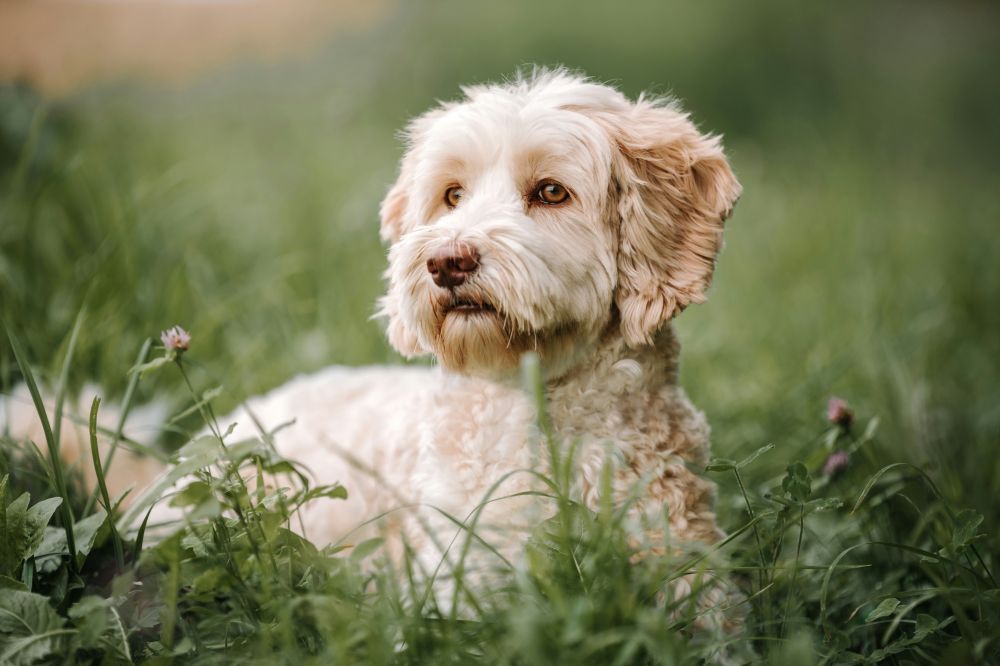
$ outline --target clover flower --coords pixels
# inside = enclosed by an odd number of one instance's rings
[[[850,460],[849,455],[845,450],[838,450],[830,454],[825,463],[823,469],[823,474],[828,477],[833,477],[846,469],[849,465]]]
[[[178,325],[163,331],[160,337],[161,341],[166,349],[181,352],[188,350],[191,339],[190,334],[184,329]]]
[[[853,414],[847,401],[838,397],[831,397],[828,402],[826,415],[828,421],[832,424],[838,425],[846,429],[850,427],[853,421]]]

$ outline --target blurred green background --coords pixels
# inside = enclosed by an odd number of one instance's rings
[[[176,323],[190,329],[202,384],[225,383],[220,409],[305,371],[333,363],[399,362],[371,316],[386,259],[377,235],[377,204],[393,180],[401,148],[396,133],[410,117],[457,93],[459,85],[503,78],[524,64],[565,65],[619,86],[631,96],[645,90],[676,94],[704,130],[721,133],[745,193],[732,218],[709,303],[687,310],[677,321],[684,347],[682,382],[713,424],[716,453],[736,457],[772,441],[779,453],[762,459],[753,482],[763,483],[791,460],[817,454],[827,396],[845,396],[861,418],[881,417],[875,463],[907,460],[925,465],[955,503],[983,511],[992,532],[1000,525],[1000,455],[1000,253],[997,154],[1000,149],[1000,5],[987,2],[763,2],[537,3],[522,0],[500,3],[412,2],[388,8],[371,24],[334,33],[307,56],[234,62],[177,85],[130,79],[96,84],[66,96],[47,98],[22,82],[0,87],[0,313],[21,332],[44,377],[54,380],[74,317],[86,301],[88,314],[71,379],[76,386],[91,380],[118,396],[142,339]],[[0,377],[7,388],[18,380],[8,345],[0,346]],[[142,384],[144,397],[178,391],[174,379],[154,377]]]

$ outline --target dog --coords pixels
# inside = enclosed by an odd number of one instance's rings
[[[688,305],[704,301],[722,241],[724,223],[741,192],[718,137],[701,133],[674,101],[642,96],[632,102],[615,89],[562,70],[532,72],[504,84],[464,87],[462,99],[441,104],[409,123],[399,176],[380,205],[381,236],[388,244],[387,294],[379,301],[390,344],[405,357],[434,356],[436,367],[332,368],[296,379],[247,405],[258,420],[269,425],[296,420],[276,436],[279,453],[304,464],[322,482],[341,482],[350,490],[348,501],[316,500],[301,511],[305,533],[318,543],[362,538],[355,528],[367,518],[385,514],[429,568],[441,558],[454,527],[443,514],[463,519],[480,506],[480,525],[504,554],[516,556],[525,541],[516,537],[540,517],[527,493],[534,477],[514,471],[540,469],[536,404],[518,380],[520,359],[527,352],[537,354],[554,441],[577,442],[576,471],[584,503],[597,507],[608,442],[617,463],[610,490],[617,503],[641,483],[635,513],[668,511],[671,540],[712,544],[723,538],[713,511],[714,485],[690,469],[708,464],[709,426],[678,384],[678,342],[670,321]],[[237,413],[235,438],[254,436],[252,420]],[[393,509],[431,506],[419,521],[399,517]],[[482,504],[493,489],[509,499]]]
[[[702,133],[673,100],[642,96],[632,102],[616,89],[563,70],[539,70],[500,84],[465,87],[460,100],[444,103],[411,121],[398,178],[380,205],[381,236],[388,244],[387,292],[379,304],[390,344],[406,358],[433,356],[436,366],[331,368],[297,379],[246,404],[253,418],[239,412],[221,422],[236,423],[231,439],[257,436],[255,421],[270,427],[295,419],[273,436],[280,455],[301,462],[320,483],[340,482],[350,491],[347,500],[317,499],[301,508],[302,531],[317,544],[358,540],[382,530],[395,531],[430,571],[445,555],[455,524],[478,509],[480,532],[505,557],[516,559],[526,532],[544,516],[530,471],[546,472],[537,404],[520,382],[521,358],[529,352],[537,357],[551,440],[575,446],[574,469],[583,503],[596,508],[602,497],[602,471],[612,458],[611,499],[619,504],[640,487],[630,510],[637,515],[668,511],[669,541],[714,544],[723,537],[713,511],[714,485],[691,469],[708,464],[709,426],[678,384],[678,343],[671,321],[690,304],[705,301],[727,219],[741,191],[717,136]],[[668,536],[652,533],[649,540],[663,542]]]

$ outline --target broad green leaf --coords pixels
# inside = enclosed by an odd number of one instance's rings
[[[913,636],[900,638],[881,649],[875,651],[868,656],[869,663],[878,663],[886,659],[890,655],[902,653],[919,644],[928,636],[937,631],[946,627],[954,621],[953,616],[939,622],[931,616],[924,614],[919,614],[916,619],[916,627]]]
[[[166,493],[176,482],[189,475],[212,464],[218,460],[221,452],[219,440],[213,436],[206,436],[191,441],[179,450],[177,455],[183,458],[159,476],[149,488],[138,496],[132,505],[124,513],[118,523],[119,530],[128,529],[137,518],[142,515]]]
[[[379,549],[383,545],[384,539],[376,537],[371,539],[366,540],[356,545],[350,554],[350,559],[355,562],[360,562]]]
[[[109,523],[108,516],[103,510],[99,510],[90,516],[76,523],[74,527],[74,535],[76,539],[78,558],[81,563],[91,551],[95,545],[103,542],[109,530]]]
[[[126,530],[180,480],[221,460],[230,461],[241,460],[253,453],[268,450],[267,444],[258,439],[250,439],[223,446],[215,436],[207,435],[190,442],[178,451],[179,461],[165,472],[145,491],[140,495],[121,517],[117,525],[119,530]]]
[[[108,515],[100,508],[98,511],[75,524],[73,531],[76,544],[78,562],[82,563],[93,548],[95,544],[102,542],[109,530]],[[49,573],[58,568],[62,556],[69,554],[65,532],[52,528],[46,528],[44,535],[34,553],[38,570],[42,573]]]
[[[86,648],[97,648],[101,637],[108,627],[108,611],[111,601],[94,595],[87,595],[69,608],[68,615],[77,628],[77,641],[80,646]]]
[[[834,510],[839,509],[843,507],[843,501],[838,498],[819,498],[814,500],[810,500],[806,505],[806,507],[813,511],[818,512]]]
[[[331,485],[325,485],[317,486],[306,491],[302,496],[300,501],[303,504],[315,498],[323,497],[333,499],[348,499],[348,492],[346,488],[339,484],[333,484]]]
[[[768,444],[761,447],[738,463],[736,465],[737,468],[741,469],[749,465],[762,455],[775,448],[773,444]]]
[[[201,533],[199,530],[188,530],[182,533],[181,544],[184,548],[190,550],[196,557],[203,558],[208,558],[211,554],[211,546],[209,538]]]
[[[45,530],[51,518],[63,501],[61,497],[54,497],[39,502],[28,509],[25,515],[24,536],[22,559],[33,553],[42,540]]]
[[[169,351],[165,356],[156,358],[148,362],[132,367],[129,371],[129,373],[138,373],[141,377],[145,377],[149,373],[159,369],[163,366],[173,362],[175,359],[175,354],[173,351]]]
[[[105,649],[105,660],[101,664],[116,665],[131,665],[133,661],[128,641],[128,636],[118,611],[113,606],[108,608],[110,619],[108,629],[102,638],[102,642]]]
[[[870,622],[890,616],[894,614],[900,603],[899,600],[893,597],[889,597],[880,602],[877,607],[868,614],[865,620],[866,622]]]
[[[24,493],[8,506],[0,523],[0,574],[13,575],[19,571],[22,561],[33,553],[42,540],[49,521],[62,502],[61,498],[57,497],[46,499],[28,508],[29,495]]]
[[[191,586],[192,592],[198,594],[209,593],[213,593],[228,586],[233,586],[234,582],[230,573],[222,567],[211,567],[192,581]]]
[[[99,650],[103,652],[102,665],[131,664],[131,656],[126,634],[119,615],[111,600],[91,595],[84,597],[69,609],[68,613],[77,629],[74,644],[75,649],[92,650]]]
[[[7,517],[8,521],[12,520],[15,517],[22,521],[27,512],[30,500],[30,496],[27,492],[23,493],[10,503],[7,508]]]
[[[0,514],[3,514],[3,520],[0,524],[0,574],[11,575],[18,575],[19,566],[24,557],[22,553],[25,541],[25,529],[27,509],[30,499],[28,494],[24,493],[9,504],[4,511],[0,505]]]
[[[984,517],[979,513],[970,509],[966,509],[959,512],[955,518],[952,539],[952,547],[956,550],[963,548],[973,541],[977,535],[977,530],[984,520]]]
[[[709,472],[716,472],[729,471],[737,467],[736,461],[723,458],[715,458],[713,457],[705,469]]]
[[[52,654],[59,652],[61,642],[66,632],[61,631],[64,622],[50,605],[46,597],[28,592],[11,589],[0,589],[0,663],[7,665],[31,664]]]
[[[51,573],[58,568],[63,555],[68,555],[68,550],[65,533],[61,528],[47,527],[43,534],[43,538],[35,550],[34,555],[36,568],[39,573]]]
[[[198,480],[187,485],[170,499],[169,505],[175,507],[193,506],[199,504],[209,498],[213,497],[212,488],[210,484],[204,481]]]
[[[288,500],[288,487],[277,488],[273,493],[264,497],[259,503],[265,510],[270,511],[281,510],[282,506],[287,506]]]
[[[302,475],[300,472],[291,461],[279,459],[280,460],[270,460],[262,461],[261,465],[264,471],[270,474],[288,474],[298,476]]]
[[[800,503],[807,501],[811,492],[811,481],[806,466],[799,462],[788,465],[785,476],[782,482],[782,488],[788,497],[794,501]]]
[[[206,435],[196,438],[183,445],[175,454],[176,459],[183,461],[209,456],[218,457],[221,445],[219,439],[213,435]]]
[[[918,614],[916,618],[916,626],[914,636],[914,640],[921,640],[928,635],[940,628],[943,624],[939,622],[932,616],[925,614]]]
[[[71,630],[63,630],[57,629],[46,632],[11,640],[0,654],[0,664],[7,666],[30,666],[36,664],[42,659],[50,654],[62,652],[62,642],[68,636],[75,633]]]

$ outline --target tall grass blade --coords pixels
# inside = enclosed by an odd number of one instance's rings
[[[29,390],[41,423],[49,452],[53,480],[59,494],[63,501],[60,508],[62,514],[67,543],[71,555],[69,559],[71,568],[76,569],[76,546],[73,529],[75,521],[70,503],[61,461],[58,443],[54,437],[38,387],[19,338],[12,328],[7,324],[6,320],[1,320],[2,324],[12,348],[15,358],[25,382]]]
[[[140,555],[143,547],[145,533],[149,519],[155,506],[156,505],[151,505],[148,509],[138,529],[132,552],[132,561],[134,562],[138,561]]]
[[[131,373],[129,381],[122,402],[120,414],[109,447],[107,456],[103,464],[104,475],[109,471],[117,449],[123,438],[123,429],[134,400],[135,393],[140,377],[140,373]],[[135,366],[143,363],[149,352],[153,342],[151,338],[146,338],[136,359]],[[89,498],[84,513],[89,513],[96,501],[98,491],[96,487]]]
[[[60,442],[65,397],[69,372],[82,324],[85,318],[86,306],[84,305],[80,309],[74,322],[60,372],[56,388],[55,399],[54,418],[52,426],[55,441]]]
[[[96,475],[98,488],[103,500],[105,510],[111,518],[113,510],[105,479],[105,471],[102,466],[98,444],[96,422],[101,399],[95,396],[92,403],[89,420],[89,433],[92,461]],[[111,537],[119,570],[124,569],[124,552],[122,542],[113,520],[109,518],[109,524],[111,532]]]

